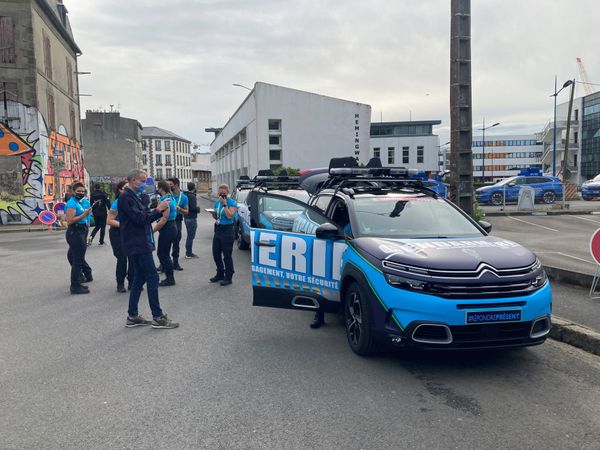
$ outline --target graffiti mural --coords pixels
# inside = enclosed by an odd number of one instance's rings
[[[15,102],[8,102],[8,125],[0,124],[0,158],[20,158],[22,195],[15,195],[16,182],[14,171],[7,170],[4,165],[0,165],[4,170],[0,175],[0,217],[3,223],[39,223],[38,216],[41,211],[51,208],[56,202],[61,200],[70,185],[75,181],[84,179],[84,171],[79,142],[68,137],[65,129],[61,126],[57,132],[53,130],[49,131],[41,114],[37,109]]]

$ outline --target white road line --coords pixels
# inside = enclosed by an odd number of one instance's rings
[[[524,223],[551,231],[555,232],[559,232],[559,230],[558,230],[541,225],[523,220],[512,216],[508,216],[510,219]]]
[[[581,258],[561,252],[553,251],[535,251],[534,253],[538,255],[545,254],[555,254],[574,259],[591,264],[595,264],[594,262]]]
[[[570,215],[566,216],[578,219],[587,221],[592,222],[599,224],[600,224],[600,221],[578,216]]]

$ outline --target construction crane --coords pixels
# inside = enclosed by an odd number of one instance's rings
[[[579,77],[579,84],[582,84],[584,89],[585,95],[593,94],[596,90],[593,86],[589,81],[587,73],[581,58],[578,57],[576,58]]]

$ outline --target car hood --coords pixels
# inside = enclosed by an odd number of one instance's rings
[[[481,193],[487,192],[497,187],[495,186],[483,186],[485,187],[481,187],[477,189],[476,188],[476,192]]]
[[[355,239],[351,242],[354,247],[372,262],[379,266],[383,260],[427,269],[448,270],[461,270],[470,271],[475,270],[483,263],[498,269],[507,269],[524,267],[535,263],[536,257],[531,251],[517,243],[493,236],[483,236],[479,238],[433,239],[393,239],[364,237]]]
[[[592,182],[584,183],[585,184],[581,187],[584,188],[600,188],[600,181],[590,181]]]

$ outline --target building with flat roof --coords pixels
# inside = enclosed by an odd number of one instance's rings
[[[413,168],[423,171],[440,171],[439,136],[433,134],[433,126],[442,124],[440,120],[422,121],[384,122],[371,123],[370,132],[370,157],[379,157],[383,166],[403,166],[409,168]]]
[[[210,146],[213,190],[217,184],[226,183],[232,186],[241,175],[255,176],[260,169],[276,169],[280,167],[289,167],[297,169],[328,166],[331,157],[353,156],[363,163],[368,162],[371,107],[365,104],[259,82],[254,87],[222,129],[214,129],[216,136]]]
[[[529,135],[500,135],[486,136],[485,145],[481,136],[474,136],[472,144],[473,160],[473,179],[480,182],[493,182],[516,175],[523,169],[530,168],[542,169],[541,159],[543,155],[544,147],[535,134]]]
[[[151,176],[157,180],[167,179],[173,177],[179,178],[183,190],[188,182],[192,181],[192,175],[191,163],[192,159],[190,141],[170,131],[157,127],[143,127],[142,132],[142,165],[144,170]]]

